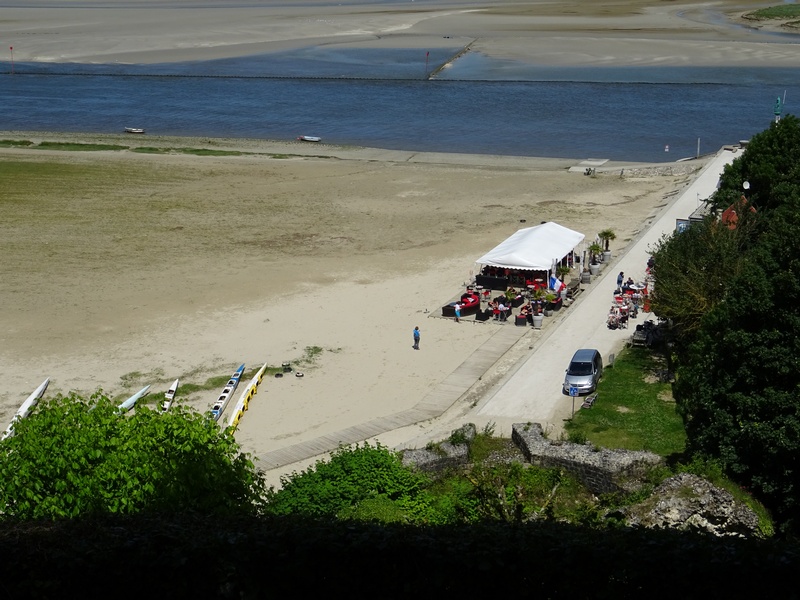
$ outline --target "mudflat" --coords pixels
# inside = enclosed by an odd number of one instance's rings
[[[160,3],[97,0],[79,5],[25,0],[3,7],[0,38],[18,61],[98,63],[151,63],[193,61],[254,55],[305,48],[428,48],[460,46],[495,57],[546,65],[761,66],[795,66],[799,55],[796,41],[773,34],[797,32],[790,21],[758,21],[742,17],[764,4],[737,1],[666,3],[643,0],[620,0],[600,3],[588,0],[487,3],[483,0],[440,3],[303,2],[301,7],[275,1],[239,4],[234,9],[209,0],[195,0],[189,5],[170,2]]]

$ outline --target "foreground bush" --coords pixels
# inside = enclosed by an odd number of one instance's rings
[[[54,399],[40,406],[29,417],[15,424],[15,435],[0,443],[0,504],[4,518],[27,519],[74,517],[103,514],[131,514],[145,511],[167,513],[194,510],[208,514],[253,513],[260,509],[265,489],[262,479],[247,456],[242,454],[235,440],[204,415],[185,407],[174,407],[168,414],[141,405],[130,416],[119,414],[116,403],[99,394],[88,400],[73,395]]]

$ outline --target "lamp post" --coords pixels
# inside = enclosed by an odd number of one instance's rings
[[[13,50],[13,46],[10,46],[11,66],[11,73],[13,76],[14,72],[14,65]]]

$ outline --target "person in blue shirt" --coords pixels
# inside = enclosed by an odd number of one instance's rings
[[[421,334],[418,326],[417,325],[414,329],[413,334],[413,338],[414,342],[413,349],[419,349],[419,345]]]

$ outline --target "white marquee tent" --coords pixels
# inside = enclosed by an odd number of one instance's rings
[[[585,239],[585,235],[552,222],[547,222],[540,225],[519,230],[493,249],[476,261],[478,264],[506,268],[525,270],[540,270],[549,271],[553,266],[555,261],[559,260],[577,247]]]

